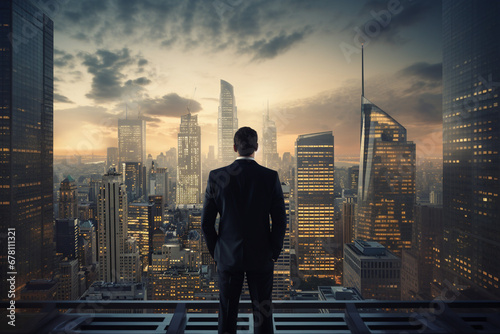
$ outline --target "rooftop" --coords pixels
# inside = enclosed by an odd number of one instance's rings
[[[500,301],[435,301],[273,301],[275,334],[334,333],[500,333]],[[16,328],[8,326],[5,320],[0,326],[0,331],[7,333],[35,333],[39,334],[50,333],[168,333],[217,333],[217,314],[213,312],[218,308],[218,301],[108,301],[16,301]],[[250,301],[241,301],[240,306],[240,314],[238,318],[239,333],[253,333],[253,321],[249,310],[251,306]],[[9,301],[1,301],[0,306],[5,310],[9,305]],[[161,310],[161,313],[155,313],[151,310]],[[328,313],[319,313],[320,309]]]

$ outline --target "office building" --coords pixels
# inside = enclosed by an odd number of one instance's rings
[[[149,196],[161,196],[162,200],[162,208],[169,202],[169,184],[168,169],[165,167],[158,167],[157,168],[155,164],[155,168],[150,171],[150,176],[149,180],[150,184],[150,188]]]
[[[56,253],[60,253],[63,257],[67,257],[69,259],[78,259],[78,249],[79,227],[79,220],[75,218],[71,219],[57,219],[55,225],[56,234],[55,238],[56,244]]]
[[[126,187],[127,197],[129,202],[139,199],[144,196],[146,190],[144,170],[143,165],[139,162],[125,162],[122,167],[123,173],[123,181]]]
[[[118,147],[108,147],[107,150],[107,154],[106,169],[109,170],[109,168],[115,168],[117,171],[119,168],[119,152]]]
[[[30,280],[50,277],[54,271],[53,258],[54,253],[53,240],[54,235],[53,220],[53,32],[53,22],[36,3],[22,0],[7,0],[0,3],[0,15],[2,22],[0,29],[0,77],[3,78],[0,83],[0,162],[0,225],[2,233],[7,233],[7,228],[16,228],[16,285],[19,289]],[[5,236],[1,243],[0,268],[7,268],[7,240]],[[6,298],[8,285],[1,283],[0,290],[2,298]],[[7,270],[2,270],[0,277],[3,283],[7,278]]]
[[[354,242],[355,230],[356,205],[356,197],[344,197],[342,205],[342,222],[343,240],[343,244],[350,243]]]
[[[30,280],[32,281],[27,282],[21,290],[21,300],[31,300],[48,301],[57,299],[58,286],[58,282],[54,280],[42,279]]]
[[[132,247],[128,241],[127,229],[128,215],[127,196],[124,185],[120,174],[111,169],[108,173],[103,176],[99,194],[98,209],[98,237],[99,249],[98,253],[99,271],[99,280],[107,282],[135,282],[140,275],[140,264],[139,253],[136,246]]]
[[[61,183],[60,187],[59,198],[59,219],[72,218],[78,218],[78,208],[77,187],[74,179],[69,175]]]
[[[128,209],[128,236],[132,237],[136,240],[140,255],[142,268],[144,270],[150,262],[150,254],[153,248],[153,232],[155,228],[160,226],[158,220],[161,219],[161,212],[158,207],[154,202],[150,202],[146,203],[130,203]]]
[[[359,172],[357,204],[358,208],[356,227],[356,239],[373,240],[381,243],[397,256],[401,256],[401,251],[411,246],[411,232],[413,220],[413,207],[415,203],[415,143],[407,141],[407,133],[404,127],[388,114],[372,103],[364,95],[364,82],[363,89],[361,111],[361,146]]]
[[[276,126],[274,121],[270,119],[269,110],[269,104],[267,107],[267,112],[264,113],[263,118],[263,127],[259,149],[259,153],[262,152],[262,165],[275,170],[279,169],[279,156],[277,150],[277,133]]]
[[[234,135],[238,128],[237,108],[236,106],[233,86],[224,80],[221,80],[220,99],[218,113],[218,160],[221,165],[227,165],[232,163],[237,156],[233,149],[234,141]]]
[[[201,130],[197,120],[197,115],[193,115],[189,113],[181,117],[180,130],[178,134],[178,158],[177,171],[176,202],[177,205],[192,204],[197,204],[201,203]]]
[[[79,264],[77,259],[71,260],[66,259],[59,263],[59,276],[57,296],[57,300],[75,300],[79,298],[79,278],[78,274],[79,270]]]
[[[274,265],[273,286],[273,299],[277,300],[290,299],[291,279],[291,258],[290,251],[291,247],[290,234],[291,229],[290,224],[290,196],[291,188],[289,183],[282,183],[282,189],[284,197],[287,221],[287,225],[281,253]]]
[[[97,262],[97,237],[96,224],[92,221],[88,220],[80,222],[80,240],[85,240],[85,242],[88,246],[89,255],[83,250],[85,249],[80,249],[79,254],[80,261],[82,266],[87,266]]]
[[[400,300],[400,279],[401,259],[394,255],[385,247],[378,242],[370,241],[355,240],[355,243],[344,244],[343,285],[347,287],[353,287],[359,291],[364,299],[393,300]]]
[[[358,188],[359,168],[359,166],[353,166],[349,168],[348,169],[348,178],[346,188],[347,189],[355,190],[357,193]]]
[[[403,251],[402,256],[401,279],[401,296],[402,300],[431,300],[433,297],[431,291],[431,283],[438,277],[442,259],[443,233],[443,208],[439,206],[427,205],[416,205],[414,213],[415,220],[413,226],[411,248]]]
[[[300,135],[295,142],[296,164],[296,177],[295,181],[296,197],[296,209],[298,242],[297,251],[299,274],[307,278],[313,276],[321,278],[333,278],[335,266],[339,263],[340,259],[333,246],[333,241],[335,236],[334,223],[334,138],[331,131],[319,133]]]
[[[138,119],[118,119],[118,139],[119,161],[119,167],[121,172],[123,167],[122,164],[128,162],[139,162],[143,166],[146,162],[146,124],[144,120]]]
[[[458,284],[465,285],[496,299],[500,298],[500,267],[497,262],[500,257],[500,198],[500,160],[499,156],[500,138],[500,99],[499,94],[500,68],[498,44],[500,33],[500,3],[496,1],[474,1],[468,0],[452,1],[444,0],[443,5],[443,189],[444,227],[444,244],[443,253],[447,279],[452,282],[459,278]]]

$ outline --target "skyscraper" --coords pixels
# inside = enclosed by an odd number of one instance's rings
[[[129,202],[133,201],[142,197],[145,193],[145,183],[144,168],[140,162],[125,162],[122,167],[123,173],[123,180],[126,186],[127,198]]]
[[[176,205],[191,204],[197,204],[201,203],[201,130],[197,120],[197,115],[193,115],[189,113],[181,117],[180,130],[178,134],[178,163],[177,172]]]
[[[500,257],[500,201],[499,197],[500,187],[500,120],[499,93],[500,69],[498,41],[500,34],[500,2],[496,1],[444,0],[443,5],[443,202],[444,246],[443,250],[444,266],[448,273],[447,277],[453,282],[455,277],[461,278],[461,284],[466,284],[480,291],[486,292],[496,298],[500,297],[499,281],[500,277],[500,267],[497,262]]]
[[[140,272],[140,265],[139,252],[128,245],[127,234],[128,207],[125,186],[122,182],[121,175],[112,170],[103,176],[99,194],[98,209],[98,237],[99,249],[98,253],[99,271],[99,279],[108,282],[135,281],[137,276]]]
[[[333,278],[335,267],[339,260],[333,248],[333,240],[335,235],[334,224],[334,138],[331,131],[319,133],[300,135],[295,142],[296,164],[296,177],[295,181],[296,197],[296,209],[298,232],[298,247],[297,252],[299,273],[305,277]]]
[[[388,114],[364,97],[364,82],[361,109],[361,147],[358,186],[358,209],[355,235],[355,239],[373,240],[381,243],[397,256],[401,256],[402,249],[407,248],[411,245],[411,235],[413,219],[413,206],[415,202],[415,143],[407,141],[406,129]]]
[[[0,78],[0,130],[0,233],[7,236],[7,228],[16,228],[16,285],[20,288],[31,279],[50,277],[53,270],[53,197],[52,193],[53,171],[53,21],[39,8],[31,2],[20,0],[10,0],[0,2]],[[0,264],[1,268],[7,268],[7,237],[0,241],[1,247]],[[6,298],[8,285],[2,284],[0,290],[2,298]],[[1,282],[5,282],[7,269],[0,274]],[[29,38],[25,36],[29,30]]]
[[[235,102],[234,90],[232,85],[221,79],[220,99],[220,103],[218,111],[218,160],[222,165],[226,165],[232,163],[236,157],[236,154],[233,149],[234,141],[234,134],[238,128],[237,109]]]
[[[273,169],[277,169],[279,166],[279,156],[277,152],[277,135],[275,122],[270,119],[269,112],[269,105],[267,111],[263,116],[262,144],[262,150],[263,154],[262,159],[263,165],[269,168]]]
[[[69,174],[61,183],[60,189],[59,204],[59,219],[72,218],[78,218],[78,210],[77,187],[75,181]]]
[[[283,243],[283,249],[278,259],[275,263],[274,270],[273,287],[273,291],[272,293],[273,299],[290,299],[291,277],[291,270],[290,265],[291,261],[290,250],[290,232],[291,228],[289,223],[290,221],[290,192],[291,188],[288,183],[282,183],[282,187],[284,198],[287,219],[288,225],[287,223],[286,231]]]
[[[146,162],[146,125],[144,120],[138,119],[126,119],[118,119],[118,138],[119,160],[119,167],[121,172],[122,163],[129,162],[140,162],[143,166]]]

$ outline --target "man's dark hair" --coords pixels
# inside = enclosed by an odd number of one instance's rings
[[[250,156],[253,152],[257,150],[257,143],[258,137],[256,131],[249,127],[242,127],[237,130],[234,136],[234,144],[240,156]]]

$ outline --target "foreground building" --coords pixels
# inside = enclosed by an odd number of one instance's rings
[[[0,46],[1,58],[0,75],[2,79],[0,91],[0,195],[0,231],[2,235],[0,265],[3,269],[0,276],[3,283],[7,278],[7,228],[16,228],[16,285],[19,289],[30,280],[45,278],[50,278],[54,270],[53,259],[53,173],[53,22],[46,12],[31,1],[17,0],[1,1],[0,8],[1,25],[0,30]],[[0,284],[1,299],[7,298],[8,284]]]
[[[500,1],[478,1],[466,0],[454,1],[444,0],[443,5],[443,179],[444,239],[443,256],[447,279],[453,283],[457,277],[461,284],[482,292],[492,298],[498,299],[500,295],[500,267],[497,262],[500,257],[500,201],[499,197],[500,189],[500,99],[499,95],[500,69],[498,42],[500,35]]]

